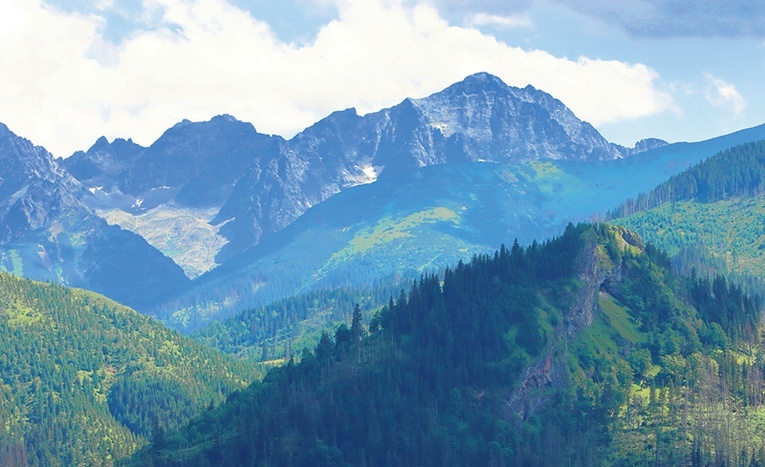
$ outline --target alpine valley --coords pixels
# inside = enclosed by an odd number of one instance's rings
[[[91,147],[61,160],[0,125],[0,420],[0,465],[635,465],[759,465],[765,462],[765,367],[760,298],[765,277],[762,218],[765,207],[765,125],[700,142],[672,144],[648,137],[629,148],[611,143],[554,97],[533,87],[516,88],[487,73],[474,74],[438,93],[365,115],[350,109],[334,112],[290,139],[259,133],[251,124],[223,114],[205,122],[180,121],[147,148],[128,140],[99,138]]]

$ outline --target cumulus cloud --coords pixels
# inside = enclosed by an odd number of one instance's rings
[[[704,77],[707,85],[705,91],[705,96],[708,102],[715,108],[729,108],[735,116],[740,116],[746,108],[746,102],[734,85],[712,75],[707,73]]]
[[[104,17],[97,13],[79,14],[52,9],[40,0],[0,0],[0,98],[0,119],[16,132],[62,156],[87,147],[100,135],[130,137],[143,144],[150,144],[168,127],[181,119],[204,120],[224,112],[253,123],[260,131],[290,136],[334,110],[355,106],[361,114],[398,103],[405,97],[423,97],[480,70],[496,74],[509,84],[519,86],[531,84],[558,97],[578,115],[596,125],[653,115],[672,108],[671,97],[659,89],[657,73],[645,65],[583,58],[573,60],[509,46],[470,27],[450,25],[431,5],[411,5],[402,0],[336,0],[339,16],[321,28],[313,41],[304,45],[280,42],[267,24],[223,0],[144,0],[143,6],[148,18],[162,17],[157,28],[136,31],[116,45],[104,39]]]

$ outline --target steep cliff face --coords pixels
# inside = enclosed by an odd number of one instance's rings
[[[544,391],[545,387],[560,389],[569,384],[569,345],[580,337],[581,333],[592,326],[597,314],[602,312],[599,303],[599,296],[605,292],[607,284],[623,280],[621,261],[615,263],[596,238],[592,238],[582,249],[579,259],[578,275],[581,285],[576,293],[576,299],[564,316],[564,320],[554,330],[552,342],[544,356],[524,371],[519,388],[507,398],[505,413],[506,418],[515,420],[519,423],[526,420],[548,401],[549,397]],[[642,242],[635,234],[618,227],[608,227],[620,248],[624,250],[642,251]]]
[[[85,195],[83,188],[55,162],[51,155],[43,148],[34,146],[30,141],[17,137],[4,125],[0,123],[0,242],[6,243],[23,238],[31,232],[48,224],[56,217],[65,214],[70,210],[79,211],[82,207],[82,199]]]

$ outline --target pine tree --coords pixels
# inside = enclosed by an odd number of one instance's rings
[[[364,331],[362,322],[363,318],[359,303],[357,303],[354,308],[352,316],[351,331],[355,343],[359,343],[364,336]]]

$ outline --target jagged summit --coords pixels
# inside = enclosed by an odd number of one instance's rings
[[[647,151],[653,149],[664,146],[665,146],[669,143],[664,140],[656,138],[648,138],[640,140],[635,144],[634,149],[636,153]]]
[[[75,286],[96,290],[122,302],[139,307],[144,305],[170,290],[170,284],[183,284],[185,279],[179,267],[135,234],[109,225],[88,207],[89,191],[42,147],[33,146],[31,142],[15,135],[3,125],[0,131],[0,240],[0,271],[6,271],[40,280],[52,280]],[[99,141],[95,147],[102,147],[105,141]]]
[[[210,123],[246,123],[229,114],[220,114],[211,118]]]
[[[464,149],[465,159],[474,161],[478,159],[502,163],[535,159],[606,160],[621,158],[626,155],[600,135],[589,123],[581,121],[564,104],[547,93],[529,85],[522,89],[505,84],[501,79],[488,73],[476,73],[434,95],[412,101],[428,121],[429,125],[437,129],[447,138],[457,135],[462,141],[458,144]]]
[[[90,149],[96,149],[100,147],[108,146],[109,145],[109,141],[108,140],[105,136],[100,136],[96,141]]]
[[[173,129],[177,128],[181,128],[189,125],[192,124],[191,120],[187,119],[183,119],[183,120],[177,123],[171,127]]]
[[[530,85],[523,88],[510,86],[496,76],[481,71],[425,98],[405,98],[397,105],[361,116],[354,107],[334,112],[289,139],[258,133],[254,126],[225,113],[197,123],[186,118],[165,131],[153,144],[146,148],[127,139],[99,137],[91,147],[57,163],[84,185],[87,200],[84,204],[109,222],[138,234],[182,267],[193,278],[267,239],[299,218],[306,210],[351,187],[399,177],[428,166],[482,162],[517,164],[536,160],[595,161],[612,160],[632,154],[631,150],[609,143],[591,125],[578,119],[562,102]]]

